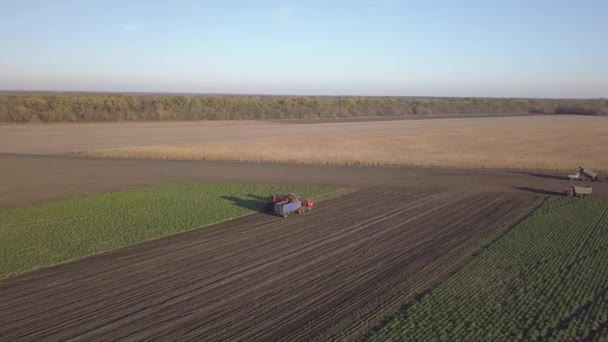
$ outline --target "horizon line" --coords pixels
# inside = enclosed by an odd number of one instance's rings
[[[344,97],[397,98],[417,98],[440,99],[447,99],[451,98],[458,99],[520,99],[524,100],[533,99],[556,100],[608,100],[608,97],[533,97],[511,96],[444,96],[422,95],[363,95],[341,94],[332,95],[324,94],[283,94],[261,93],[241,93],[187,92],[139,91],[111,91],[97,90],[93,91],[87,90],[42,90],[0,89],[0,94],[5,94],[9,93],[16,94],[79,94],[102,95],[108,94],[127,95],[155,95],[178,96],[223,96],[227,97],[248,96],[271,97]]]

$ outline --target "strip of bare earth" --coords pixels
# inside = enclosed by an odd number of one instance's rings
[[[291,165],[281,164],[170,160],[76,158],[65,156],[41,156],[0,154],[0,208],[12,208],[36,203],[68,199],[96,193],[130,189],[143,186],[176,182],[250,183],[265,184],[354,186],[361,187],[384,185],[406,187],[414,191],[452,191],[458,193],[483,192],[516,192],[560,195],[563,188],[571,184],[564,173],[531,172],[527,171],[513,172],[498,170],[475,170],[418,168],[314,165]],[[593,194],[608,195],[608,183],[593,183]]]

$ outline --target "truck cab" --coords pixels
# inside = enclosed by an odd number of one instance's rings
[[[580,174],[581,173],[577,172],[573,174],[570,174],[568,175],[568,179],[573,180],[580,180],[581,178]]]

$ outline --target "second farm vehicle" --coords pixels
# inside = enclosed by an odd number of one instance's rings
[[[592,188],[590,187],[576,186],[570,186],[565,189],[564,190],[564,194],[569,197],[580,197],[584,198],[585,196],[593,194],[592,193]]]
[[[311,211],[314,205],[313,200],[309,199],[303,199],[299,196],[295,194],[291,193],[287,195],[274,195],[270,196],[269,201],[267,205],[267,210],[273,214],[280,216],[286,219],[290,213],[296,213],[301,214],[307,211]]]
[[[583,181],[600,181],[599,177],[598,179],[598,174],[589,169],[587,169],[583,167],[579,167],[579,171],[573,174],[568,175],[568,179],[572,180]]]

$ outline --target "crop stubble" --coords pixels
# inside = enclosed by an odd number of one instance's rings
[[[4,305],[0,317],[0,336],[9,339],[69,339],[168,338],[177,336],[194,339],[231,340],[287,340],[341,338],[354,338],[364,333],[384,316],[397,311],[400,305],[416,294],[435,285],[470,258],[482,244],[492,241],[541,203],[541,198],[520,194],[477,194],[409,193],[401,189],[372,188],[321,204],[313,213],[284,220],[266,215],[254,215],[208,228],[137,245],[106,254],[0,281],[0,298]]]
[[[38,125],[0,125],[0,153],[56,154],[75,153],[88,156],[240,161],[321,164],[386,165],[463,168],[495,168],[574,171],[580,164],[599,172],[608,171],[608,159],[601,158],[608,143],[608,117],[562,115],[544,116],[443,119],[391,121],[305,123],[256,121],[111,123]]]

